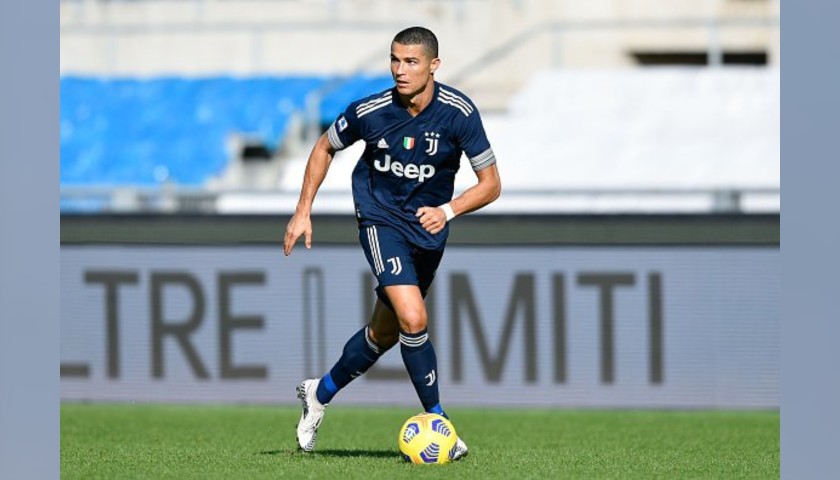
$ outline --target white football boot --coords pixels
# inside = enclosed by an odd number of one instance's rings
[[[320,379],[306,379],[296,388],[298,397],[301,401],[302,405],[302,413],[299,421],[297,425],[297,441],[301,449],[307,452],[311,452],[314,450],[317,434],[317,430],[323,419],[326,405],[322,405],[318,400],[316,396],[316,392]]]
[[[451,461],[457,461],[467,456],[468,452],[468,448],[464,441],[459,437],[458,438],[456,444],[451,454]]]

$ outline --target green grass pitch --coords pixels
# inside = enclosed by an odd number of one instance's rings
[[[350,479],[491,478],[618,478],[780,478],[779,412],[773,411],[660,411],[452,408],[448,411],[458,432],[470,446],[470,455],[461,462],[438,466],[410,465],[400,459],[396,437],[402,422],[417,411],[404,408],[369,408],[332,405],[319,431],[317,453],[297,452],[294,429],[300,410],[287,406],[204,406],[64,403],[61,407],[60,465],[62,478],[217,478],[221,479],[296,478]]]

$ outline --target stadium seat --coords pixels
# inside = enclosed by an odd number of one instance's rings
[[[292,113],[305,110],[307,95],[329,86],[322,95],[321,116],[328,124],[350,99],[377,91],[390,84],[389,77],[352,76],[348,78],[318,77],[266,77],[241,78],[225,77],[191,78],[158,77],[149,79],[119,78],[61,77],[60,82],[60,124],[61,184],[82,186],[103,185],[113,186],[124,185],[151,186],[166,180],[179,185],[200,186],[223,171],[234,152],[228,152],[228,137],[234,133],[260,142],[272,151],[282,146]]]

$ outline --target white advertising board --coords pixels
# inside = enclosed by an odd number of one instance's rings
[[[780,389],[780,255],[778,247],[690,247],[662,246],[624,247],[448,247],[428,300],[431,332],[439,363],[438,373],[443,405],[552,406],[722,408],[778,408]],[[365,323],[373,302],[373,279],[359,247],[316,245],[310,251],[299,246],[289,258],[276,246],[121,246],[67,245],[61,246],[61,399],[66,400],[164,402],[229,402],[294,403],[294,388],[303,378],[325,374],[340,354],[346,340]],[[384,355],[373,369],[342,391],[334,403],[419,406],[396,346]]]

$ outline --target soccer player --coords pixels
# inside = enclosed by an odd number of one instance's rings
[[[308,452],[314,449],[318,427],[332,398],[355,378],[365,373],[379,357],[399,341],[403,360],[424,410],[446,416],[440,402],[435,351],[427,334],[427,312],[423,301],[441,260],[449,231],[450,220],[485,206],[500,196],[501,184],[494,155],[475,105],[462,93],[433,79],[440,64],[437,37],[427,28],[412,27],[399,32],[391,42],[390,67],[395,87],[351,103],[314,145],[306,167],[299,201],[285,233],[284,252],[288,256],[302,234],[307,248],[311,248],[312,230],[310,215],[316,193],[326,175],[334,153],[362,139],[366,147],[352,174],[352,187],[361,246],[378,282],[376,303],[370,322],[348,340],[338,361],[322,378],[305,380],[296,388],[303,410],[296,430],[300,448]],[[453,200],[454,181],[462,153],[466,154],[477,177],[477,183]],[[467,445],[459,438],[453,457],[458,460],[467,454]]]

